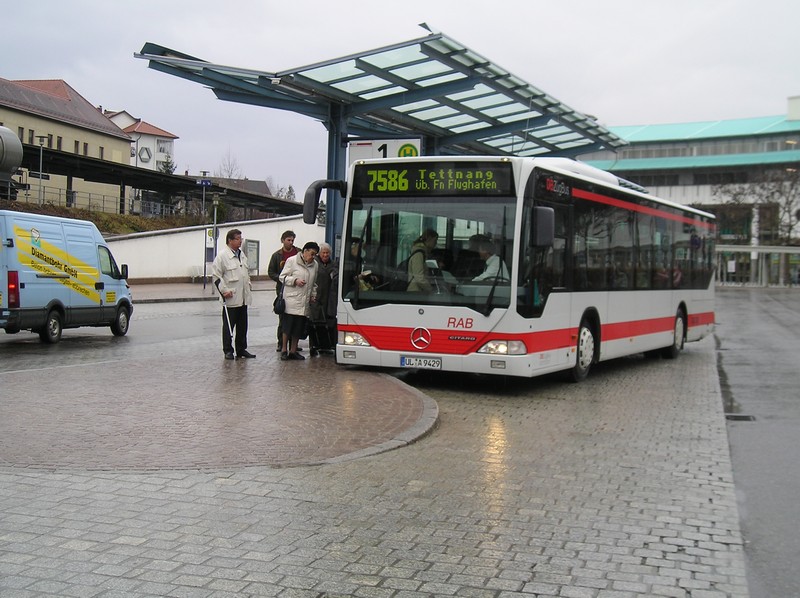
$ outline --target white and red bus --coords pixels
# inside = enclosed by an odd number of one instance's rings
[[[712,332],[714,321],[714,215],[649,196],[642,188],[593,167],[564,158],[444,157],[361,160],[350,167],[349,181],[317,181],[306,193],[305,217],[315,212],[322,187],[337,188],[346,195],[340,252],[337,363],[388,368],[416,368],[531,377],[564,369],[575,382],[585,378],[593,363],[643,352],[675,358],[686,341],[697,341]],[[438,239],[425,256],[429,288],[408,290],[407,261],[425,231],[436,231]]]

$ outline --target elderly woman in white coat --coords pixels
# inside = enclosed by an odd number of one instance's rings
[[[318,244],[312,241],[305,244],[301,252],[287,259],[285,264],[279,276],[279,280],[283,285],[282,291],[286,306],[285,312],[280,315],[280,320],[282,332],[282,345],[281,360],[301,360],[305,359],[297,350],[298,341],[305,333],[309,311],[309,305],[316,288],[317,264],[315,258],[319,250]]]

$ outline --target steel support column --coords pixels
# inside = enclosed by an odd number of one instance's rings
[[[326,124],[328,129],[327,178],[332,179],[345,180],[347,168],[347,121],[342,115],[341,106],[331,105],[330,115]],[[337,255],[337,242],[336,235],[337,231],[342,231],[344,216],[344,199],[336,189],[326,189],[326,241],[332,246],[333,256]]]

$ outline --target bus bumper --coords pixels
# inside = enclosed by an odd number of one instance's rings
[[[494,355],[479,353],[473,353],[465,355],[437,354],[384,351],[379,351],[371,347],[358,346],[352,347],[339,344],[336,350],[337,364],[396,369],[422,369],[434,371],[454,371],[484,374],[524,377],[531,377],[566,368],[566,361],[563,356],[556,360],[549,357],[545,359],[543,355]]]

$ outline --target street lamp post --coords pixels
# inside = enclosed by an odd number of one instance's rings
[[[214,192],[212,196],[213,202],[213,245],[214,243],[213,251],[213,255],[216,259],[217,251],[217,210],[219,203],[219,194]]]
[[[206,213],[205,210],[205,180],[202,185],[202,205],[201,212],[203,216],[203,221],[205,222]],[[209,171],[201,170],[200,173],[204,180],[209,173]]]
[[[40,135],[36,137],[39,143],[40,149],[39,172],[39,181],[38,198],[38,202],[40,205],[43,204],[43,192],[42,181],[43,175],[42,171],[43,167],[43,148],[45,141],[48,137],[44,135]]]

